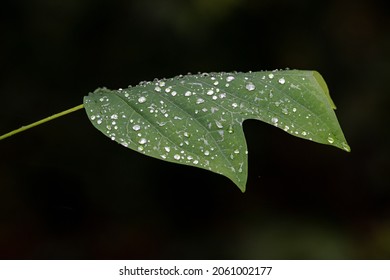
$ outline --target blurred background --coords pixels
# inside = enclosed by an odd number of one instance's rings
[[[143,81],[193,72],[268,70],[284,68],[318,70],[327,82],[333,99],[338,107],[336,114],[352,149],[351,153],[293,137],[276,128],[257,121],[245,121],[244,126],[249,152],[249,174],[246,194],[242,194],[229,179],[204,170],[168,163],[144,156],[115,144],[93,127],[83,110],[0,142],[0,258],[5,259],[390,259],[389,84],[390,16],[385,1],[359,0],[312,1],[230,0],[28,0],[3,0],[0,10],[0,134],[82,103],[82,98],[97,87],[122,88]]]

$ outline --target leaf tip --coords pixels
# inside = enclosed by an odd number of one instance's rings
[[[246,188],[247,178],[246,176],[245,178],[242,179],[244,180],[232,180],[234,184],[238,187],[241,192],[244,193],[246,192]]]
[[[342,146],[343,150],[345,150],[347,152],[351,152],[351,148],[350,147],[347,143],[343,143]]]

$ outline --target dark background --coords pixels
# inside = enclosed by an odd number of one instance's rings
[[[82,97],[98,87],[122,88],[148,80],[193,72],[271,70],[278,68],[316,69],[324,76],[338,109],[336,113],[351,148],[351,153],[293,137],[276,128],[257,121],[246,121],[244,125],[249,151],[249,174],[246,194],[242,194],[236,186],[226,178],[204,170],[168,163],[144,156],[115,144],[92,127],[83,110],[0,142],[0,258],[7,259],[312,259],[390,259],[389,100],[389,55],[390,44],[389,15],[385,2],[350,0],[321,1],[177,0],[114,1],[110,0],[18,0],[1,2],[0,13],[0,134],[82,103]]]

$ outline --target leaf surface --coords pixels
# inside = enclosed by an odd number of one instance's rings
[[[171,162],[203,168],[223,175],[231,179],[241,190],[245,191],[247,176],[247,147],[242,127],[243,121],[247,119],[257,119],[277,127],[295,136],[320,143],[327,144],[350,151],[334,112],[335,105],[331,99],[325,82],[319,73],[314,71],[285,70],[242,73],[216,73],[180,76],[174,78],[143,82],[137,86],[112,91],[101,87],[83,99],[86,112],[93,125],[104,134],[124,146],[149,156]]]

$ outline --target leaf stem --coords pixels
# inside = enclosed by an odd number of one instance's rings
[[[83,108],[84,108],[84,104],[81,104],[79,105],[69,109],[45,118],[33,123],[26,126],[23,126],[18,129],[14,130],[10,132],[0,136],[0,140],[2,140],[11,136],[19,133],[29,129],[47,122],[63,116],[74,112]]]

